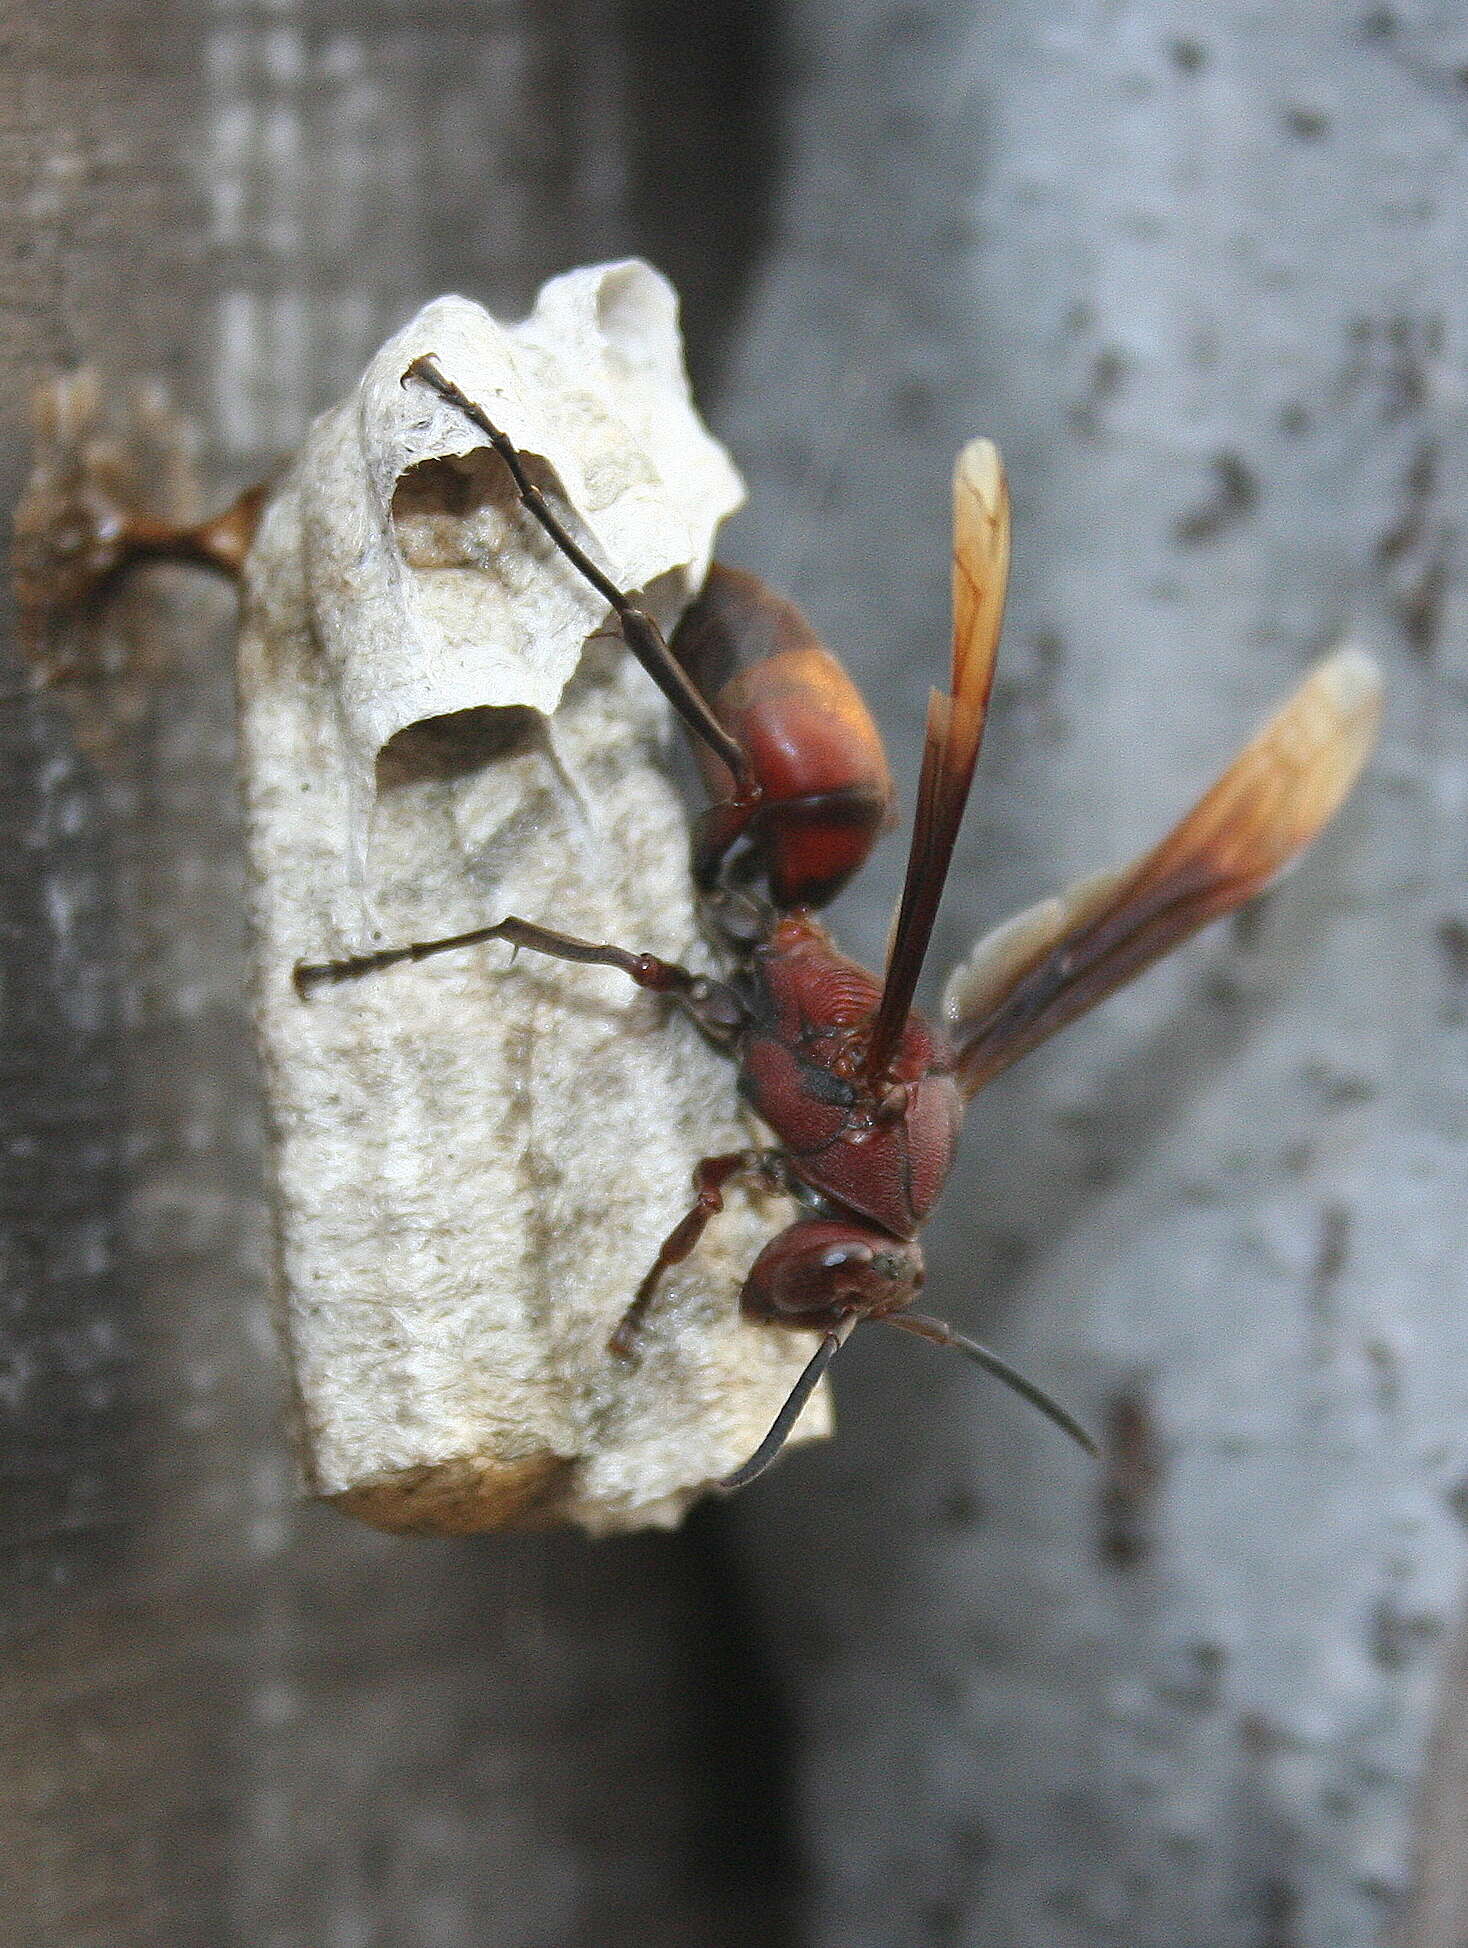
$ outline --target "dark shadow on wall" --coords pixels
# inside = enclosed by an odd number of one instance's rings
[[[761,1613],[750,1599],[721,1505],[711,1500],[694,1511],[682,1532],[679,1566],[690,1604],[705,1620],[705,1628],[690,1644],[683,1678],[692,1731],[702,1759],[701,1789],[692,1807],[691,1858],[724,1912],[747,1914],[748,1889],[757,1889],[763,1925],[739,1936],[770,1942],[772,1948],[792,1948],[802,1938],[796,1922],[803,1874],[793,1794],[794,1718],[763,1631]]]
[[[668,274],[681,296],[691,376],[705,411],[714,403],[742,314],[746,291],[763,257],[785,159],[783,100],[789,69],[782,53],[783,8],[769,0],[707,0],[694,10],[678,0],[619,0],[627,58],[625,106],[628,124],[630,245]]]
[[[751,288],[771,234],[785,162],[785,98],[791,76],[783,51],[784,9],[768,0],[712,0],[693,11],[678,0],[619,0],[627,67],[629,246],[665,271],[680,294],[690,376],[702,410],[714,415]],[[701,1505],[670,1545],[688,1612],[702,1621],[679,1679],[702,1790],[689,1810],[691,1862],[713,1903],[734,1922],[729,1940],[759,1939],[774,1948],[797,1943],[800,1866],[792,1789],[794,1725],[784,1694],[719,1503]]]

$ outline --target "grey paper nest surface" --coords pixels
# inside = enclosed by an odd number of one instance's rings
[[[606,1342],[662,1238],[688,1206],[695,1160],[751,1141],[728,1061],[620,974],[481,947],[297,997],[294,963],[468,929],[514,914],[592,938],[706,965],[693,908],[685,810],[668,774],[669,710],[609,625],[606,607],[520,509],[505,467],[465,417],[404,372],[427,351],[515,442],[584,545],[670,629],[705,574],[716,526],[742,497],[737,474],[690,404],[671,289],[641,263],[575,271],[546,285],[529,319],[506,328],[466,299],[438,299],[377,354],[355,395],[320,419],[268,509],[249,563],[240,657],[241,738],[258,957],[258,1021],[272,1125],[279,1309],[306,1485],[384,1528],[444,1532],[566,1520],[598,1532],[675,1521],[695,1494],[754,1448],[810,1352],[809,1338],[744,1322],[736,1305],[744,1269],[788,1213],[780,1199],[733,1196],[695,1256],[668,1276],[634,1362],[611,1357]],[[824,1432],[829,1409],[818,1397],[800,1432]]]

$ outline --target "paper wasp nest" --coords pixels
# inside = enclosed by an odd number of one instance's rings
[[[258,945],[258,1013],[273,1133],[279,1308],[307,1485],[384,1528],[446,1532],[570,1519],[596,1531],[675,1521],[693,1495],[755,1447],[809,1354],[810,1340],[741,1320],[736,1297],[745,1268],[787,1211],[736,1192],[692,1259],[667,1276],[634,1362],[613,1359],[606,1342],[663,1236],[687,1207],[695,1159],[749,1142],[728,1061],[619,973],[483,946],[296,996],[293,964],[481,926],[509,914],[672,958],[703,960],[687,871],[687,818],[666,767],[674,734],[667,706],[609,626],[606,607],[519,507],[505,466],[465,417],[405,371],[426,352],[504,429],[587,548],[670,629],[704,575],[716,526],[742,497],[737,476],[690,406],[671,289],[643,264],[625,262],[554,279],[525,323],[507,328],[459,297],[435,301],[375,357],[354,396],[319,420],[268,508],[249,562],[240,665],[242,756]],[[823,1432],[827,1407],[817,1398],[801,1431]]]

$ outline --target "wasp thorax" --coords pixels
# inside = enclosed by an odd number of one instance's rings
[[[813,1218],[797,1223],[766,1246],[750,1271],[743,1290],[742,1305],[748,1314],[829,1329],[849,1319],[879,1316],[909,1306],[924,1280],[920,1247],[848,1221]]]

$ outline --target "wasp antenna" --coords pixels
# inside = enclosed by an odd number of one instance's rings
[[[766,1436],[749,1460],[716,1484],[724,1491],[731,1492],[747,1485],[765,1471],[780,1452],[809,1398],[851,1330],[854,1320],[840,1330],[827,1332],[790,1393]]]
[[[884,1314],[884,1321],[940,1346],[954,1347],[1037,1408],[1091,1456],[1099,1457],[1099,1444],[1077,1419],[1050,1395],[991,1350],[942,1322],[920,1314]]]
[[[400,377],[404,387],[411,378],[423,382],[461,412],[482,431],[508,469],[520,501],[560,551],[614,610],[624,642],[693,734],[722,760],[736,779],[738,805],[754,806],[763,795],[745,749],[728,733],[673,655],[655,619],[622,590],[576,541],[527,472],[519,449],[478,404],[444,373],[431,352],[416,357]]]

